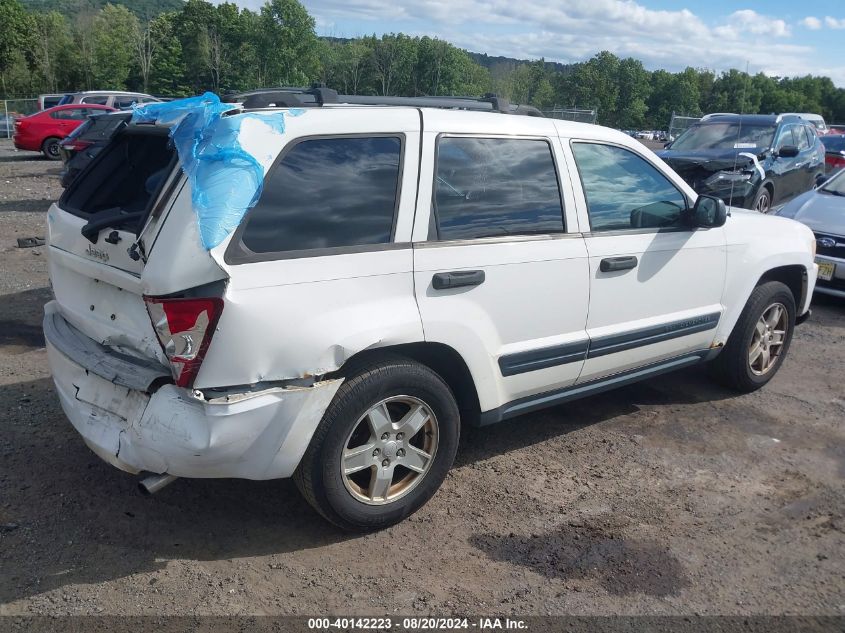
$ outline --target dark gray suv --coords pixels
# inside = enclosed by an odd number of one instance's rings
[[[699,193],[722,198],[728,205],[756,210],[766,213],[813,187],[823,176],[825,169],[825,151],[813,125],[795,115],[758,115],[712,114],[703,118],[657,154],[664,160]]]

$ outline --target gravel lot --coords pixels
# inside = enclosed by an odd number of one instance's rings
[[[311,511],[290,481],[180,480],[150,499],[136,493],[136,479],[101,462],[82,443],[63,416],[49,378],[41,331],[41,306],[50,298],[44,248],[16,249],[16,238],[45,234],[45,210],[60,193],[57,164],[14,149],[2,139],[0,151],[0,615],[22,614],[421,614],[845,614],[845,302],[818,298],[811,321],[798,329],[788,360],[775,380],[760,392],[740,397],[714,386],[698,368],[481,430],[465,430],[456,466],[436,497],[414,517],[384,532],[358,537],[337,532]]]

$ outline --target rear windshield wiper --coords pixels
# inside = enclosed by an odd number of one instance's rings
[[[120,208],[115,207],[101,212],[82,227],[81,234],[92,243],[96,244],[101,230],[108,227],[117,227],[121,226],[127,221],[140,219],[145,215],[146,211],[141,211],[126,213]]]

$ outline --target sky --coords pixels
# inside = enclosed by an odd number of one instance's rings
[[[726,0],[301,0],[316,20],[318,35],[345,37],[396,32],[437,37],[474,52],[567,63],[583,61],[603,50],[640,59],[648,69],[682,70],[688,66],[709,68],[718,72],[733,68],[779,76],[824,75],[831,77],[836,85],[845,88],[845,0],[815,0],[809,3],[792,0],[741,1]],[[257,10],[265,0],[234,0],[241,6]]]

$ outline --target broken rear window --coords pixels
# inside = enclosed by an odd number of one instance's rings
[[[134,228],[142,224],[157,194],[175,164],[175,153],[169,141],[166,130],[145,129],[125,132],[116,136],[65,192],[60,201],[62,208],[77,215],[89,219],[89,224],[112,217],[113,221],[103,226],[113,228]]]

